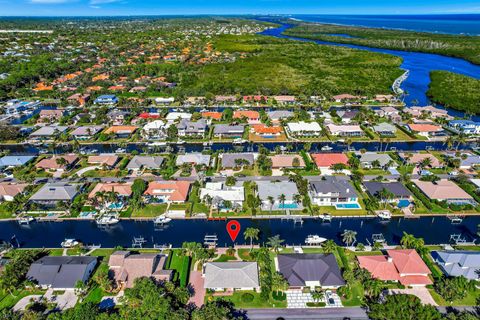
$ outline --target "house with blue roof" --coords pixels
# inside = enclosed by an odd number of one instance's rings
[[[101,95],[94,100],[94,104],[107,105],[112,105],[117,104],[119,100],[118,99],[115,95]]]
[[[450,121],[449,122],[449,127],[457,132],[462,133],[469,135],[475,135],[480,134],[480,122],[477,122],[469,120],[452,120]]]
[[[432,251],[431,255],[434,261],[438,264],[445,275],[454,277],[463,276],[470,280],[475,280],[479,279],[479,275],[476,271],[480,269],[480,252],[476,251],[471,251],[449,250],[447,251]]]
[[[36,156],[25,156],[13,155],[9,155],[1,158],[0,159],[0,168],[8,168],[22,166],[33,160]]]

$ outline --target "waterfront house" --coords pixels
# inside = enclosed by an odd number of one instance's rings
[[[424,159],[428,159],[429,163],[430,163],[428,167],[433,168],[440,168],[444,166],[440,160],[436,157],[433,155],[429,153],[399,153],[400,158],[408,164],[417,166],[421,164],[421,163],[425,161]]]
[[[247,119],[247,122],[250,124],[256,124],[260,123],[260,116],[259,112],[255,111],[244,110],[240,110],[238,111],[234,111],[233,118],[234,119]]]
[[[97,264],[97,258],[90,256],[45,256],[32,263],[27,273],[26,277],[27,279],[43,289],[50,288],[56,290],[75,290],[78,281],[85,283],[90,279]]]
[[[249,166],[254,165],[256,159],[258,155],[259,154],[253,153],[225,153],[219,155],[221,162],[222,168],[237,168],[245,166]]]
[[[398,165],[388,154],[384,153],[368,152],[360,153],[359,158],[361,167],[366,169],[377,168],[381,168],[385,169],[392,168],[396,168]]]
[[[469,152],[463,151],[455,152],[457,151],[447,151],[442,154],[447,158],[458,159],[460,163],[458,168],[466,170],[473,169],[474,169],[479,166],[480,166],[480,156]]]
[[[235,262],[210,262],[206,263],[203,269],[204,284],[204,288],[208,290],[221,291],[228,290],[226,291],[243,290],[260,290],[259,273],[257,262],[243,262],[237,261]]]
[[[448,111],[443,109],[441,109],[431,106],[424,106],[422,107],[418,106],[414,106],[409,108],[404,108],[403,111],[410,114],[414,117],[420,117],[424,115],[426,115],[433,119],[440,118],[442,118],[448,120],[453,119],[453,117],[448,115]]]
[[[267,126],[263,124],[254,124],[256,125],[252,125],[250,130],[251,132],[252,133],[258,137],[265,138],[273,138],[281,136],[283,132],[283,128],[280,126]]]
[[[311,157],[319,169],[327,169],[331,167],[335,164],[343,164],[348,167],[348,156],[342,153],[313,153],[315,154],[311,154]]]
[[[127,165],[126,168],[127,170],[132,171],[138,173],[138,171],[148,169],[146,170],[151,170],[160,169],[165,160],[164,157],[160,156],[143,156],[135,155],[130,161]]]
[[[228,186],[221,182],[207,182],[204,188],[200,188],[200,198],[203,202],[208,195],[212,200],[211,204],[213,208],[223,209],[227,210],[230,209],[241,208],[245,199],[244,193],[244,189],[243,184],[239,183],[233,186]],[[229,207],[225,207],[225,202],[228,202],[232,205]]]
[[[191,185],[191,183],[187,181],[153,181],[149,183],[147,190],[143,193],[146,199],[149,203],[182,203],[187,200]]]
[[[99,105],[104,105],[111,106],[117,104],[119,100],[118,99],[115,95],[101,95],[94,100],[94,104]]]
[[[173,270],[167,270],[165,269],[168,256],[163,254],[150,254],[146,253],[142,254],[133,254],[129,251],[115,251],[109,258],[108,264],[110,272],[113,274],[113,278],[119,288],[129,288],[133,287],[135,280],[143,277],[152,278],[158,281],[171,281],[173,274]]]
[[[99,125],[94,125],[96,126],[82,126],[78,127],[70,133],[70,136],[77,140],[87,140],[92,138],[97,134],[103,129],[103,126]]]
[[[165,119],[166,119],[166,121],[171,123],[182,120],[190,120],[192,116],[192,114],[191,113],[179,112],[172,112],[168,113]]]
[[[5,201],[9,202],[13,201],[15,196],[24,192],[25,188],[27,188],[28,184],[19,183],[1,182],[0,183],[0,202]]]
[[[444,135],[444,130],[441,126],[427,123],[413,123],[411,124],[407,124],[406,127],[410,132],[429,138],[433,138],[432,137]]]
[[[91,199],[95,198],[99,193],[107,193],[111,192],[115,193],[119,201],[120,200],[130,197],[132,193],[132,189],[131,189],[133,182],[129,182],[121,183],[112,182],[104,183],[100,182],[99,184],[98,182],[89,194],[87,198]]]
[[[421,286],[430,285],[433,283],[429,276],[432,273],[422,259],[414,249],[396,249],[394,250],[387,250],[387,255],[357,256],[360,268],[368,270],[372,275],[372,277],[383,281],[394,281],[399,282],[405,286]]]
[[[441,201],[446,201],[447,203],[460,205],[469,204],[476,205],[476,203],[472,196],[471,196],[456,184],[452,181],[446,179],[442,179],[434,183],[429,181],[413,180],[412,181],[422,193],[426,195],[429,199]]]
[[[154,120],[154,121],[146,123],[142,129],[142,135],[144,139],[151,140],[156,140],[165,139],[167,135],[167,131],[168,127],[164,121],[160,120]]]
[[[294,182],[288,181],[256,181],[257,187],[258,196],[262,202],[261,206],[262,210],[299,210],[303,209],[302,201],[297,201],[296,197],[299,193],[297,186]]]
[[[383,122],[373,126],[373,130],[379,135],[385,137],[391,137],[395,136],[397,129],[394,125],[393,125],[389,123]]]
[[[267,115],[272,122],[273,123],[279,123],[283,120],[289,119],[290,118],[294,116],[294,114],[292,111],[284,110],[274,110],[276,111],[271,111],[267,112]]]
[[[370,181],[366,181],[363,183],[367,192],[372,196],[377,198],[382,201],[391,202],[398,202],[400,207],[408,206],[413,198],[411,193],[402,183],[398,182],[386,182]],[[388,199],[382,199],[381,193],[384,189],[390,193],[392,197]]]
[[[288,105],[296,103],[296,98],[295,96],[287,95],[277,95],[272,97],[274,101],[281,105]]]
[[[301,121],[299,122],[291,122],[287,123],[287,129],[289,133],[293,136],[300,137],[317,137],[321,135],[322,130],[320,126],[317,122],[307,122]]]
[[[331,135],[336,136],[350,137],[354,137],[363,136],[364,134],[363,130],[361,129],[359,125],[338,125],[331,123],[330,123],[326,125],[326,126],[329,131]]]
[[[203,119],[207,119],[219,121],[222,119],[222,113],[220,112],[208,111],[204,111],[206,112],[201,112],[201,115]]]
[[[390,102],[396,99],[394,95],[380,95],[378,94],[374,96],[373,100],[377,102],[383,103]]]
[[[154,100],[156,104],[167,105],[172,104],[175,100],[175,98],[173,97],[158,97],[154,99]]]
[[[117,126],[112,126],[108,128],[103,132],[108,135],[110,134],[114,135],[118,138],[128,138],[139,128],[135,126],[119,125]]]
[[[268,98],[267,96],[257,95],[252,95],[248,96],[243,96],[242,101],[246,104],[257,103],[255,104],[264,103],[268,100]]]
[[[290,289],[300,289],[307,288],[314,289],[317,287],[321,287],[324,289],[336,289],[341,286],[346,285],[335,257],[333,254],[306,254],[294,253],[292,254],[279,254],[275,259],[275,265],[278,272],[282,274],[287,281]]]
[[[336,112],[339,118],[340,117],[342,123],[347,124],[348,124],[352,123],[354,119],[357,115],[360,112],[357,110],[340,110]]]
[[[115,165],[117,162],[119,158],[117,155],[113,154],[101,154],[97,156],[89,156],[87,160],[88,164],[100,166],[103,168],[112,169]]]
[[[207,154],[197,153],[186,153],[188,154],[178,155],[178,156],[176,160],[176,164],[177,166],[181,166],[186,163],[189,164],[197,166],[197,165],[202,166],[209,167],[211,158],[211,156]]]
[[[289,168],[287,169],[296,168],[304,168],[305,164],[304,160],[301,156],[297,155],[289,154],[279,154],[277,155],[269,156],[272,162],[272,169],[282,169]]]
[[[374,112],[380,117],[384,117],[396,123],[400,122],[402,119],[399,110],[395,108],[390,106],[385,106],[387,107],[382,107],[377,109],[373,109]]]
[[[242,138],[245,129],[245,125],[232,125],[222,124],[218,124],[214,126],[214,137],[221,139],[228,138]]]
[[[62,172],[67,171],[71,169],[75,166],[79,159],[78,155],[72,154],[66,155],[55,155],[49,158],[45,158],[39,161],[35,166],[38,169],[43,169],[49,171],[57,171]]]
[[[359,100],[363,97],[356,96],[349,94],[340,94],[332,97],[332,99],[333,101],[338,103],[345,102],[350,102]]]
[[[476,251],[454,250],[449,250],[447,251],[432,251],[431,255],[436,264],[440,267],[443,273],[448,277],[455,277],[462,276],[469,280],[477,280],[480,278],[478,270],[480,270],[480,252]]]
[[[326,176],[322,179],[309,182],[309,193],[313,203],[320,206],[335,206],[335,208],[340,210],[345,209],[362,209],[358,202],[358,196],[352,184],[345,178],[341,178],[334,176]]]
[[[35,156],[31,156],[13,155],[8,155],[0,158],[0,169],[11,168],[23,166],[27,164],[34,159],[35,159]]]
[[[90,99],[90,94],[86,94],[76,93],[67,98],[68,103],[73,105],[80,106],[84,106]]]
[[[39,189],[36,193],[31,196],[29,200],[45,208],[54,207],[60,202],[71,203],[74,199],[80,192],[83,187],[83,184],[73,183],[60,182],[58,183],[47,183]]]
[[[40,141],[52,140],[56,137],[57,137],[61,134],[66,132],[68,128],[67,126],[43,126],[45,127],[41,127],[37,130],[30,134],[30,136],[29,136],[31,140]]]
[[[54,109],[56,110],[41,110],[39,114],[39,118],[37,122],[42,123],[48,123],[57,122],[63,117],[64,111],[62,110],[58,110]]]
[[[178,136],[183,137],[190,137],[203,138],[205,135],[208,127],[206,121],[202,119],[198,121],[194,122],[189,120],[183,119],[177,124]]]
[[[479,135],[480,133],[480,122],[477,122],[469,120],[452,120],[448,122],[448,126],[453,130],[458,133],[462,133],[466,135]]]
[[[223,103],[226,102],[235,102],[237,101],[237,97],[233,95],[226,95],[228,96],[222,95],[218,95],[214,97],[215,102]]]

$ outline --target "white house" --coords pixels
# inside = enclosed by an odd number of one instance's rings
[[[287,128],[290,133],[295,136],[320,136],[322,131],[321,127],[320,126],[317,122],[305,122],[302,121],[298,122],[290,122],[287,124]]]
[[[227,186],[221,182],[210,182],[206,183],[205,187],[200,189],[200,199],[204,200],[207,195],[211,197],[212,201],[212,205],[216,208],[224,208],[224,202],[227,201],[231,202],[233,208],[242,206],[244,199],[244,187],[240,185],[232,186]]]

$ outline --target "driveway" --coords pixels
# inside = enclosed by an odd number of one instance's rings
[[[99,166],[89,166],[91,167],[86,167],[81,169],[76,172],[76,174],[79,178],[80,177],[86,172],[91,171],[97,169],[101,169],[101,167]]]
[[[437,304],[432,297],[430,293],[426,287],[413,287],[415,288],[401,289],[390,289],[387,293],[391,295],[396,294],[408,294],[417,296],[421,301],[424,305],[430,304],[428,305],[438,306]]]
[[[30,295],[21,299],[17,302],[13,308],[14,311],[23,311],[30,303],[34,301],[38,301],[41,299],[42,295]]]
[[[204,288],[204,278],[202,277],[202,273],[199,271],[191,271],[189,279],[189,283],[190,287],[194,290],[194,295],[190,298],[189,302],[194,303],[197,307],[201,307],[204,303],[206,291]]]
[[[63,294],[59,295],[54,295],[54,291],[52,289],[48,289],[43,298],[47,299],[47,300],[57,304],[57,309],[62,310],[73,308],[76,304],[78,300],[78,298],[75,294],[74,290],[66,290]]]

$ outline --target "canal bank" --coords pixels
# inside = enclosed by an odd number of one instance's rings
[[[227,221],[190,220],[174,220],[162,228],[155,227],[152,221],[145,221],[123,220],[118,224],[105,228],[99,228],[94,221],[77,221],[63,220],[59,222],[39,222],[24,226],[19,225],[16,221],[0,221],[0,240],[7,241],[25,248],[58,247],[65,238],[74,238],[86,244],[93,244],[108,248],[118,246],[131,247],[134,238],[142,237],[146,242],[143,247],[154,247],[154,245],[171,245],[175,247],[181,247],[182,243],[186,241],[204,242],[205,236],[214,235],[218,238],[217,242],[218,246],[227,247],[233,245],[225,229]],[[250,226],[261,230],[258,243],[263,244],[271,237],[278,234],[284,241],[284,245],[303,245],[307,236],[316,235],[333,240],[339,244],[343,244],[341,235],[346,229],[357,231],[356,241],[366,245],[373,243],[374,235],[381,235],[388,245],[398,245],[404,232],[423,238],[428,245],[445,244],[450,243],[452,234],[465,242],[474,242],[477,238],[477,227],[480,223],[480,216],[466,216],[461,223],[454,224],[448,217],[435,217],[422,217],[414,219],[394,218],[388,222],[375,218],[336,218],[329,222],[323,223],[317,219],[304,219],[302,224],[292,220],[270,219],[240,219],[241,231],[236,243],[240,245],[249,243],[243,238],[243,231]]]

